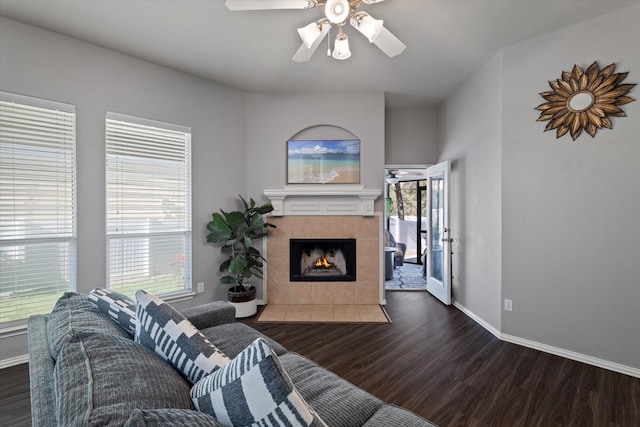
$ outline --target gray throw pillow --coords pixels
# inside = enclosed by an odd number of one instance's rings
[[[277,427],[293,426],[308,427],[326,427],[326,425],[300,395],[278,361],[278,357],[262,338],[258,338],[224,367],[196,383],[191,390],[191,397],[197,409],[211,415],[225,427],[248,426],[255,425]]]
[[[194,383],[229,363],[230,359],[216,347],[190,322],[174,309],[159,298],[140,289],[136,294],[136,307],[137,325],[134,340],[152,350],[170,363],[190,381]]]
[[[106,288],[96,288],[89,293],[88,300],[103,313],[109,316],[117,324],[130,334],[134,336],[136,327],[136,310],[135,301],[131,298],[125,295]]]

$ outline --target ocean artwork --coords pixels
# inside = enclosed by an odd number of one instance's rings
[[[290,140],[287,144],[287,183],[324,184],[328,183],[351,184],[360,182],[360,140]]]

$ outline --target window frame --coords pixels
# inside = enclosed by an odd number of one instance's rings
[[[47,143],[43,144],[43,136],[26,129],[17,129],[15,138],[28,138],[30,133],[34,136],[32,147],[40,145],[41,155],[33,155],[36,150],[28,148],[29,144],[9,143],[8,148],[13,153],[4,160],[15,160],[16,152],[21,158],[20,168],[11,168],[11,173],[5,174],[8,187],[12,189],[11,194],[16,195],[15,178],[17,169],[26,172],[48,171],[28,179],[22,176],[22,185],[27,186],[26,181],[33,179],[29,187],[48,188],[42,183],[49,184],[55,175],[55,206],[65,205],[65,209],[58,209],[53,213],[47,211],[43,220],[42,213],[36,215],[33,211],[35,204],[27,206],[35,200],[45,201],[47,196],[51,196],[51,191],[33,192],[40,198],[33,199],[23,196],[23,202],[27,208],[23,221],[49,221],[56,231],[48,230],[40,224],[40,234],[28,236],[38,226],[26,227],[20,234],[16,224],[6,230],[13,233],[13,238],[0,238],[0,248],[15,248],[14,256],[18,259],[19,247],[23,248],[22,260],[26,260],[29,252],[39,267],[40,277],[52,277],[55,272],[65,278],[68,285],[56,290],[55,296],[37,302],[23,303],[24,307],[16,309],[16,313],[24,313],[22,317],[0,322],[0,330],[3,336],[14,331],[24,330],[28,316],[35,314],[45,314],[51,311],[59,297],[65,292],[77,291],[77,250],[78,246],[77,229],[77,117],[75,105],[8,92],[0,91],[0,99],[3,104],[18,104],[27,108],[36,108],[50,111],[40,113],[33,111],[32,126],[52,131],[46,134]],[[40,254],[36,254],[38,247],[47,244],[63,244],[63,253],[58,246],[57,267],[48,270],[42,267],[54,258],[46,258],[43,254],[52,252],[40,250]],[[63,124],[52,126],[42,126],[43,117],[58,120]],[[42,286],[44,282],[36,280],[33,287]],[[13,276],[17,286],[19,278],[17,273]],[[6,119],[9,123],[16,124],[15,119]],[[35,306],[40,309],[31,311],[27,308]],[[30,118],[23,112],[25,121]],[[45,202],[45,206],[51,207],[51,203]],[[12,214],[15,222],[16,209]],[[34,269],[29,269],[29,274],[33,273]],[[65,172],[61,177],[59,171]]]
[[[126,237],[146,239],[161,236],[184,236],[184,252],[180,254],[183,258],[183,273],[182,288],[172,290],[168,292],[158,292],[151,289],[145,289],[169,299],[179,298],[193,294],[192,271],[192,240],[193,236],[192,215],[192,194],[193,188],[192,183],[191,164],[192,160],[191,147],[192,133],[190,127],[113,112],[107,111],[105,119],[105,211],[106,257],[105,286],[120,292],[127,293],[131,296],[131,291],[123,292],[122,284],[116,285],[111,277],[112,251],[112,243],[118,239],[122,239]],[[159,129],[161,131],[178,132],[184,134],[185,139],[184,154],[185,191],[184,198],[185,205],[184,214],[184,219],[186,227],[183,231],[161,232],[121,232],[115,233],[110,230],[114,224],[110,219],[110,203],[109,178],[110,156],[109,133],[111,127],[116,126],[113,122],[120,122],[127,126],[140,126]],[[126,249],[123,244],[122,251]],[[131,156],[135,161],[135,156]],[[138,264],[138,268],[143,264]],[[150,259],[151,255],[146,256]]]

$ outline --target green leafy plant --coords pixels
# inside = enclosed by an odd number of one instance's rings
[[[262,268],[266,260],[254,246],[255,241],[266,236],[268,227],[277,227],[264,221],[263,215],[274,210],[270,202],[257,207],[255,200],[250,199],[249,203],[241,196],[239,196],[244,208],[242,211],[225,212],[221,208],[220,213],[216,212],[212,214],[212,220],[206,225],[210,233],[207,236],[207,241],[221,247],[222,253],[229,256],[220,264],[219,271],[226,274],[221,278],[221,283],[234,285],[232,289],[240,291],[245,288],[244,281],[253,276],[262,278]]]
[[[391,216],[392,208],[393,210],[393,205],[394,203],[392,198],[390,197],[386,197],[385,200],[385,214],[387,218]]]

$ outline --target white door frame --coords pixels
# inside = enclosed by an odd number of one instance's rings
[[[449,193],[450,161],[445,161],[427,168],[427,221],[428,227],[426,264],[427,290],[446,305],[451,305],[452,301],[451,294],[451,232],[449,222]],[[440,196],[438,211],[434,211],[433,204],[433,183],[435,179],[442,182],[441,193],[435,196]],[[438,234],[436,238],[441,245],[435,249],[441,249],[440,255],[434,248],[434,242],[433,229],[434,219],[438,220],[436,223]],[[438,268],[434,268],[434,260],[439,264]],[[439,217],[433,218],[435,213]]]

